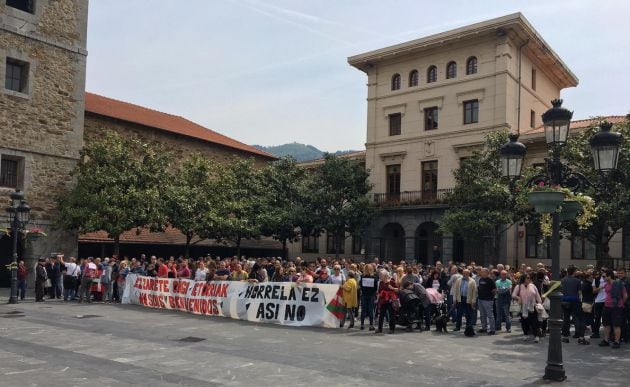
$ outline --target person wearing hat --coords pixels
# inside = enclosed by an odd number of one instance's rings
[[[35,294],[36,292],[36,302],[44,302],[45,284],[48,278],[47,273],[45,267],[45,260],[42,258],[40,258],[36,267]]]

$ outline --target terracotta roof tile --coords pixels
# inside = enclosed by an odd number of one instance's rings
[[[590,118],[591,119],[576,120],[571,122],[570,129],[582,129],[590,127],[596,125],[601,121],[606,120],[613,124],[621,123],[625,121],[625,116],[604,116],[596,119]],[[525,135],[532,135],[542,133],[544,133],[544,126],[540,125],[542,126],[524,132]]]
[[[275,159],[273,155],[265,152],[199,125],[182,117],[161,112],[137,105],[86,92],[85,95],[85,111],[96,114],[143,125],[156,128],[170,132],[199,139],[268,158]]]
[[[152,232],[148,229],[140,229],[138,234],[135,229],[122,233],[120,240],[121,243],[146,244],[154,244],[185,245],[186,241],[185,235],[175,228],[169,227],[163,232]],[[282,248],[281,243],[270,238],[262,238],[259,240],[242,240],[241,247],[280,249]],[[84,243],[113,243],[112,239],[107,237],[106,231],[98,231],[84,234],[79,236],[79,242]],[[224,243],[211,239],[200,240],[197,236],[191,240],[191,245],[210,246],[224,246],[235,247],[234,243]]]

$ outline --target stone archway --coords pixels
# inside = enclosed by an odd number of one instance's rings
[[[429,222],[425,222],[419,225],[415,233],[415,255],[420,263],[434,265],[433,246],[437,246],[440,252],[442,252],[443,242],[441,233],[439,233],[439,225],[430,221]]]
[[[382,230],[382,241],[380,254],[382,261],[392,261],[397,263],[405,258],[405,233],[403,227],[397,223],[387,223]]]

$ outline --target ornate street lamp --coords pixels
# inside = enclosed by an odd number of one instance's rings
[[[10,265],[11,271],[11,291],[9,300],[9,304],[14,304],[18,303],[17,284],[17,262],[18,258],[17,249],[18,237],[20,230],[22,230],[29,221],[30,208],[24,199],[24,194],[18,190],[10,194],[11,205],[6,208],[11,227],[13,239],[13,250],[12,261]]]
[[[553,106],[542,115],[544,126],[546,141],[549,146],[556,147],[564,146],[566,143],[569,131],[571,120],[573,113],[566,109],[561,107],[563,100],[561,99],[556,99],[551,102]]]
[[[619,157],[619,151],[624,137],[619,133],[611,132],[612,124],[606,121],[605,121],[600,124],[600,132],[596,133],[590,140],[590,144],[596,170],[602,173],[607,174],[616,169]]]
[[[576,192],[588,186],[595,188],[604,188],[590,183],[583,174],[573,171],[561,161],[561,148],[566,144],[573,112],[561,107],[563,100],[557,99],[552,101],[552,107],[542,115],[545,131],[545,137],[552,157],[546,159],[546,171],[542,174],[535,176],[527,182],[527,186],[543,181],[546,185],[566,187]],[[547,364],[545,371],[544,380],[562,381],[567,378],[563,367],[561,333],[562,318],[561,301],[562,295],[558,286],[549,296],[551,303],[549,326],[550,331]],[[605,176],[616,169],[619,156],[619,150],[623,139],[620,133],[611,132],[611,123],[604,122],[600,125],[601,130],[591,138],[590,144],[594,160],[595,169]],[[515,182],[521,175],[522,163],[527,149],[523,144],[517,143],[517,135],[510,135],[510,142],[502,146],[500,150],[502,161],[502,173],[504,177],[510,178],[510,190],[514,196]],[[560,214],[556,211],[552,211],[551,255],[553,278],[560,279]]]
[[[518,141],[518,134],[509,134],[509,142],[501,146],[500,151],[502,162],[502,175],[512,180],[516,180],[520,178],[524,160],[527,150],[526,146]]]

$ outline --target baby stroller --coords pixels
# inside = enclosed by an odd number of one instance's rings
[[[399,294],[401,305],[400,309],[396,312],[394,314],[395,321],[397,325],[405,326],[409,332],[412,330],[415,323],[419,328],[422,321],[422,314],[423,308],[421,299],[413,290],[402,289]]]
[[[449,318],[448,313],[448,309],[445,301],[443,295],[436,290],[431,288],[426,289],[428,295],[431,302],[430,311],[427,319],[430,323],[435,324],[437,332],[447,333],[447,325]]]

